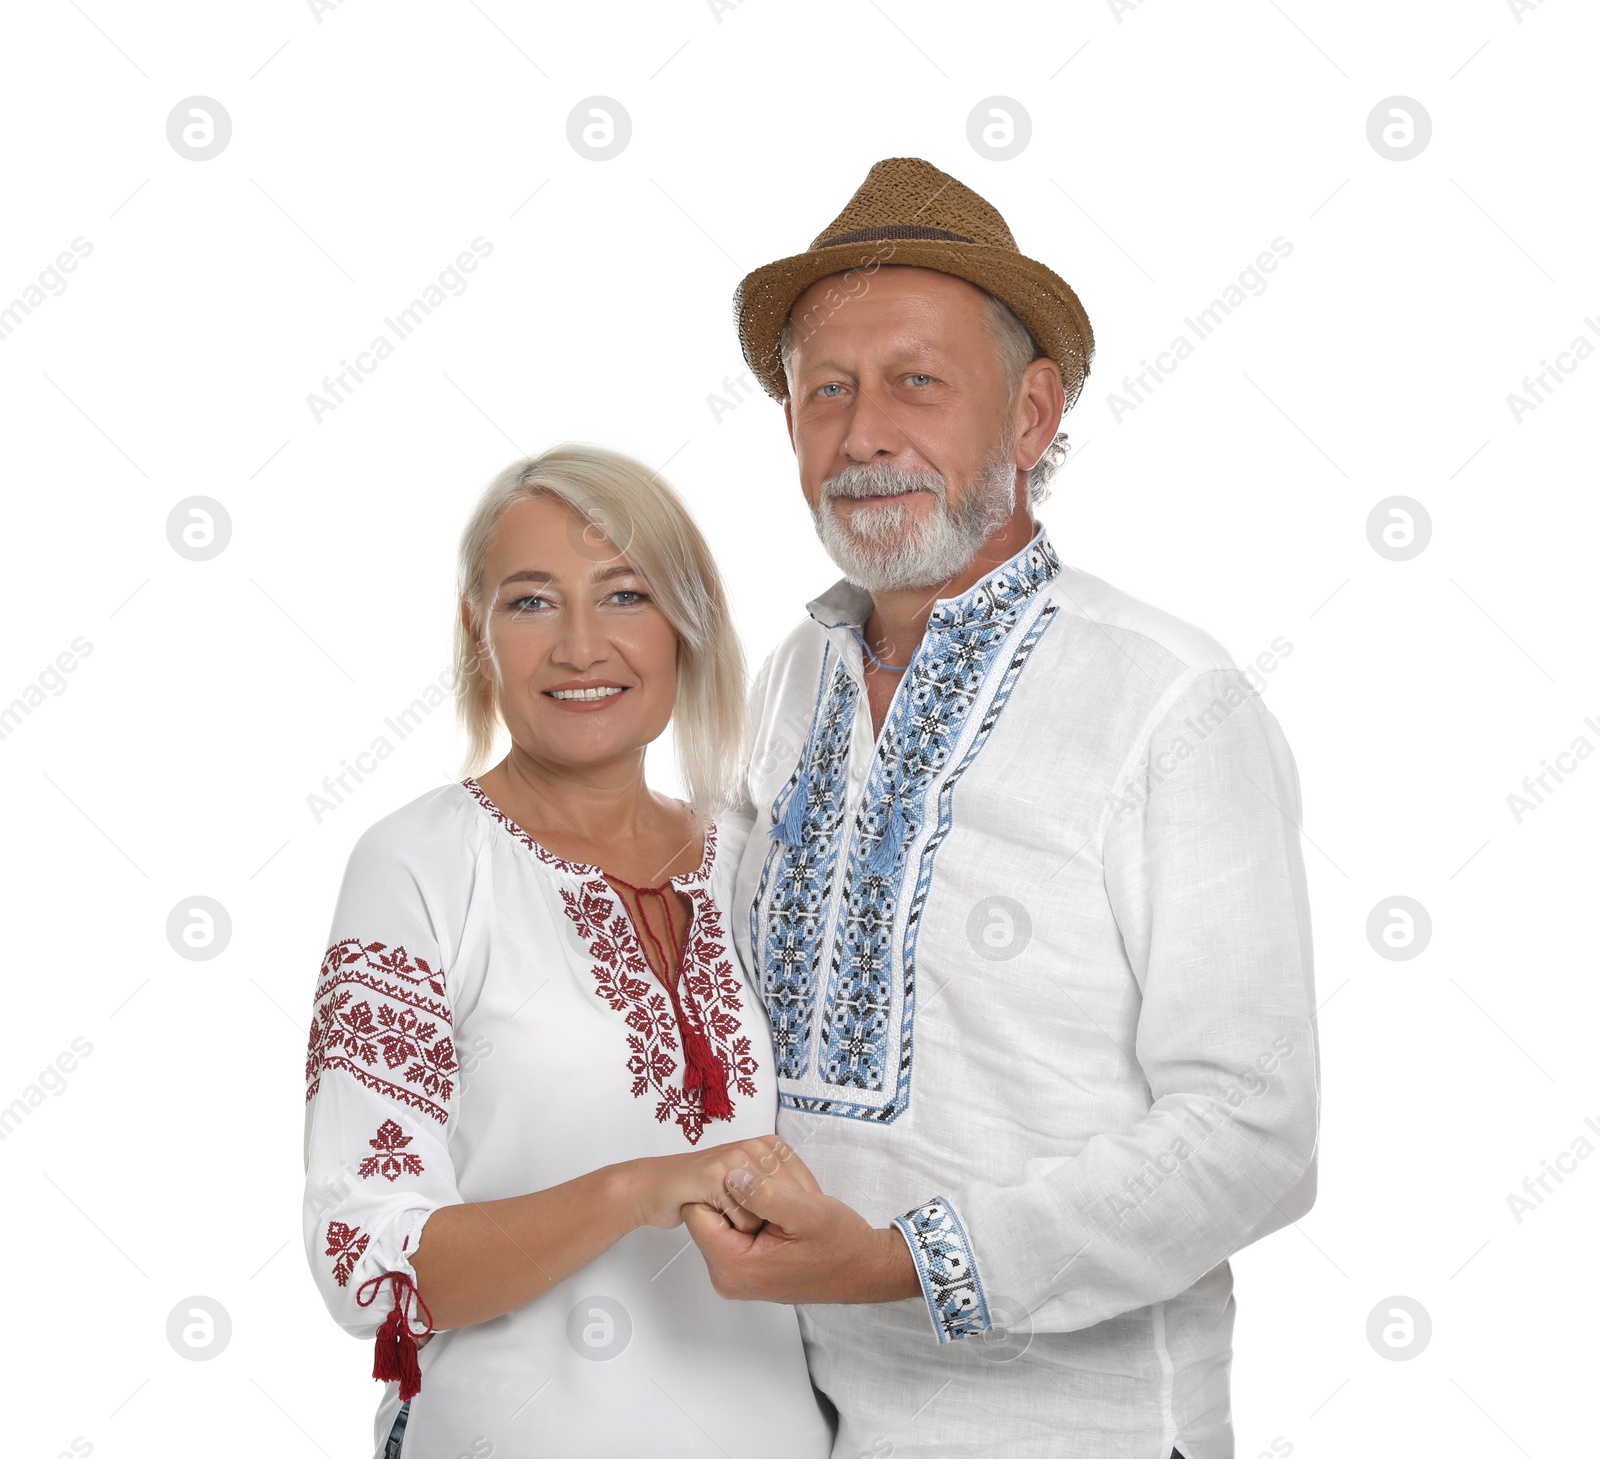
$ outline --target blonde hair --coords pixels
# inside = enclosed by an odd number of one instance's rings
[[[743,653],[731,618],[721,577],[705,540],[679,497],[662,478],[629,456],[596,447],[565,443],[507,466],[487,487],[460,540],[457,591],[471,618],[470,631],[458,609],[455,630],[454,677],[457,718],[469,742],[464,771],[475,775],[485,768],[502,724],[493,681],[482,673],[478,655],[488,603],[483,571],[494,535],[506,511],[517,501],[549,495],[562,500],[582,518],[585,542],[604,538],[640,573],[678,637],[678,683],[673,719],[678,762],[695,812],[703,822],[739,800],[748,735]]]

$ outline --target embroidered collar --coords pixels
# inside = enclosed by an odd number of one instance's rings
[[[536,841],[519,825],[504,814],[483,789],[475,777],[468,777],[458,782],[488,815],[497,822],[515,839],[519,841],[542,862],[560,871],[592,881],[604,881],[607,874],[597,866],[560,857]],[[707,883],[710,879],[717,852],[717,833],[714,821],[705,825],[702,861],[696,869],[668,878],[670,884],[682,891],[688,892]]]
[[[956,597],[937,599],[926,629],[930,633],[965,630],[990,621],[1014,608],[1061,572],[1061,563],[1041,522],[1027,545]],[[826,630],[862,629],[874,608],[870,593],[844,578],[805,605],[810,616]]]

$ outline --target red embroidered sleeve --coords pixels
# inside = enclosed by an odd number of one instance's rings
[[[421,957],[411,957],[404,947],[349,938],[330,946],[322,963],[306,1061],[306,1100],[314,1098],[325,1069],[342,1069],[366,1087],[446,1124],[457,1069],[443,975]]]
[[[461,1080],[443,951],[435,933],[449,903],[427,883],[428,866],[383,832],[360,840],[351,855],[315,988],[304,1071],[306,1188],[302,1219],[307,1254],[323,1300],[336,1321],[350,1334],[375,1342],[373,1377],[400,1383],[403,1397],[415,1393],[422,1379],[416,1353],[427,1341],[432,1324],[417,1292],[411,1257],[433,1211],[462,1202],[448,1147]]]

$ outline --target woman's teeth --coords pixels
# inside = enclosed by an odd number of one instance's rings
[[[610,697],[622,692],[622,688],[613,686],[603,686],[594,688],[550,691],[552,697],[563,700],[596,700]]]

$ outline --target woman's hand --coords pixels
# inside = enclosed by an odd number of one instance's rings
[[[686,1210],[728,1236],[761,1231],[763,1219],[741,1205],[723,1182],[729,1172],[740,1169],[785,1191],[816,1193],[817,1183],[798,1156],[776,1136],[766,1136],[684,1154],[617,1162],[542,1191],[485,1202],[465,1202],[439,1207],[427,1218],[422,1241],[412,1259],[420,1293],[433,1313],[433,1325],[438,1331],[489,1321],[524,1305],[590,1263],[642,1225],[672,1228],[684,1223]]]
[[[814,1193],[821,1189],[812,1174],[792,1148],[776,1136],[763,1136],[681,1155],[642,1158],[624,1163],[619,1169],[628,1187],[628,1198],[640,1224],[670,1229],[682,1223],[684,1206],[701,1204],[717,1208],[737,1230],[748,1233],[761,1229],[762,1219],[744,1208],[728,1193],[725,1180],[729,1171],[744,1167],[801,1191]]]

